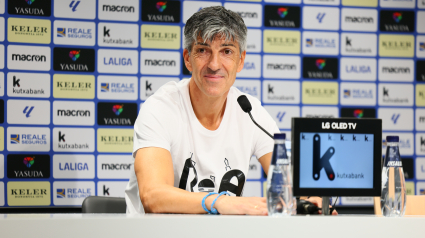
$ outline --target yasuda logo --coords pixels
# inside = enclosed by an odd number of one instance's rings
[[[33,111],[34,107],[35,106],[28,107],[30,106],[26,106],[23,111],[23,115],[24,113],[27,118],[30,117],[30,113]]]
[[[66,28],[57,28],[57,37],[66,37]]]
[[[353,113],[354,117],[358,118],[362,118],[364,114],[364,111],[360,109],[355,109]]]
[[[286,17],[288,13],[288,9],[286,8],[285,8],[281,7],[283,8],[278,8],[278,12],[277,10],[279,16],[282,18],[285,18]]]
[[[19,144],[20,142],[19,134],[11,134],[11,139],[10,137],[11,141],[11,144]]]
[[[166,2],[157,2],[156,7],[158,10],[158,11],[162,13],[166,8],[167,7]]]
[[[396,113],[392,115],[391,120],[392,120],[394,124],[396,124],[400,116],[400,113],[396,114]]]
[[[393,14],[393,18],[396,23],[399,23],[402,19],[402,13],[398,12],[394,12]]]
[[[101,92],[109,92],[109,83],[101,83]]]
[[[112,109],[112,110],[118,117],[123,111],[123,105],[114,105]]]
[[[324,59],[317,59],[316,61],[316,65],[320,71],[321,70],[326,66],[326,60]]]
[[[78,5],[79,5],[81,1],[72,1],[69,6],[72,10],[74,13],[76,10],[78,9],[76,9]]]
[[[320,149],[321,145],[321,139],[319,135],[315,134],[313,138],[313,179],[317,181],[318,180],[320,179],[320,172],[323,168],[325,171],[327,175],[329,180],[333,181],[335,178],[335,174],[329,161],[331,159],[335,152],[335,148],[333,147],[329,147],[322,157],[320,157],[321,153]]]
[[[80,56],[80,51],[73,50],[69,52],[69,57],[74,61],[76,61]]]
[[[26,0],[27,4],[30,5],[36,0]]]
[[[34,157],[25,157],[23,161],[24,165],[29,168],[35,163]]]
[[[57,198],[66,198],[65,193],[65,189],[61,188],[59,189],[57,189]]]

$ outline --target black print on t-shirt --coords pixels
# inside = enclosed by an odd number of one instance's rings
[[[237,196],[241,196],[242,194],[245,182],[245,176],[243,172],[237,169],[231,170],[229,163],[226,157],[224,161],[226,170],[230,168],[230,171],[226,172],[223,177],[219,188],[219,192],[227,191],[232,193]],[[198,178],[195,166],[195,162],[191,160],[193,155],[192,153],[190,158],[186,159],[182,172],[179,184],[180,189],[186,190],[190,169],[193,169],[195,175],[194,179],[190,183],[190,191],[194,192],[193,188],[195,187],[198,181]],[[204,179],[198,183],[198,188],[199,192],[213,192],[215,188],[215,177],[211,175],[210,178],[212,179]],[[230,182],[234,176],[237,178],[238,184],[237,186]]]
[[[192,160],[193,153],[192,153],[190,158],[189,158],[185,161],[185,165],[184,165],[181,177],[179,184],[179,188],[185,190],[187,185],[187,181],[189,176],[190,169],[192,168],[194,172],[195,176],[195,178],[191,181],[190,185],[191,185],[190,189],[192,193],[193,191],[193,187],[195,187],[198,181],[197,173]]]

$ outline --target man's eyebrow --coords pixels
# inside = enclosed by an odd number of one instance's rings
[[[231,46],[236,47],[234,44],[230,43],[225,43],[220,46]]]
[[[196,45],[199,45],[208,46],[210,45],[204,42],[197,42]]]

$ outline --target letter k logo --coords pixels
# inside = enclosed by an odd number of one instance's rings
[[[384,87],[383,90],[383,96],[389,96],[389,90]]]
[[[13,87],[17,87],[15,86],[20,87],[20,79],[16,79],[16,76],[13,76]]]
[[[144,90],[148,91],[148,90],[152,91],[152,87],[151,89],[152,83],[149,83],[147,80],[146,82],[146,89]]]
[[[111,195],[109,193],[109,188],[105,188],[107,187],[104,185],[103,186],[103,195],[109,195],[107,196]]]
[[[269,83],[268,86],[268,91],[269,95],[270,93],[274,94],[274,90],[273,92],[274,88],[275,87],[272,87]]]
[[[351,42],[352,40],[347,37],[346,38],[346,46],[351,46]]]
[[[64,142],[65,142],[65,138],[64,140],[65,134],[62,134],[60,130],[59,132],[59,142],[63,141]]]
[[[317,181],[318,180],[320,179],[320,171],[324,168],[329,180],[333,181],[335,178],[335,174],[329,161],[332,157],[334,155],[335,151],[334,147],[329,147],[322,157],[320,157],[321,153],[320,148],[321,140],[319,135],[315,134],[313,138],[313,179]]]
[[[316,17],[320,24],[321,23],[322,23],[323,18],[325,17],[326,13],[318,13],[317,17]]]
[[[107,29],[105,25],[104,27],[104,32],[103,30],[104,34],[104,38],[106,36],[110,37],[110,33],[109,35],[110,29]]]

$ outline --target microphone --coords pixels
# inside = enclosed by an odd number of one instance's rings
[[[317,206],[310,202],[305,200],[299,200],[297,203],[297,214],[318,214],[318,211],[321,210]]]
[[[258,124],[253,118],[251,114],[252,107],[248,99],[245,95],[242,95],[238,97],[237,100],[240,106],[244,112],[248,113],[251,119],[257,127],[258,127],[269,136],[273,139],[274,139],[274,137]]]

